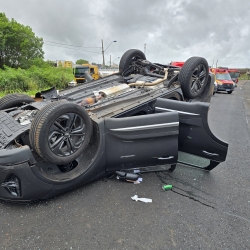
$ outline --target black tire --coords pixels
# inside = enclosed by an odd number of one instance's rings
[[[27,95],[23,94],[18,94],[18,93],[16,94],[9,94],[0,99],[0,110],[6,109],[18,106],[23,106],[21,105],[28,104],[36,101],[31,97]]]
[[[227,91],[228,94],[232,94],[233,91]]]
[[[190,57],[185,63],[181,69],[179,75],[178,79],[181,84],[181,88],[183,92],[185,98],[191,99],[195,98],[201,94],[207,84],[207,82],[209,75],[209,69],[207,61],[204,58],[200,57]]]
[[[42,109],[38,113],[33,120],[31,126],[29,136],[31,146],[37,153],[41,157],[46,161],[59,165],[63,165],[71,162],[81,155],[86,147],[88,146],[92,133],[92,122],[86,110],[79,105],[62,100],[62,101],[53,102],[47,105]]]
[[[127,76],[122,74],[127,70],[131,64],[133,60],[140,59],[146,60],[146,56],[145,55],[142,51],[135,49],[131,49],[127,51],[126,51],[121,58],[119,65],[119,73],[124,76]]]

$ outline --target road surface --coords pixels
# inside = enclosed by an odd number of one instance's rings
[[[200,170],[179,165],[173,173],[157,173],[144,174],[142,183],[137,185],[126,182],[121,182],[114,178],[99,181],[89,184],[78,189],[50,200],[28,205],[20,205],[0,202],[0,249],[138,249],[250,249],[250,81],[241,81],[236,89],[231,95],[224,93],[216,93],[212,98],[209,114],[209,124],[213,133],[223,140],[229,142],[229,151],[226,161],[210,172]],[[151,198],[153,203],[136,202],[130,198],[136,194],[140,197]],[[173,184],[173,191],[163,191],[162,187],[163,183]]]

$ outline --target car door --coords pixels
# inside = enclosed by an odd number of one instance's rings
[[[137,168],[167,164],[168,165],[176,164],[178,155],[178,145],[179,123],[179,116],[177,112],[172,112],[168,113],[161,113],[127,117],[121,118],[105,118],[105,139],[107,171],[121,170],[128,169]]]
[[[221,162],[225,161],[227,153],[228,148],[228,144],[215,136],[211,131],[208,124],[208,119],[209,103],[199,102],[192,103],[186,102],[182,102],[160,98],[158,98],[155,104],[155,111],[161,113],[178,112],[179,116],[179,134],[178,145],[179,149],[178,158],[178,162],[186,165],[190,165],[194,167],[198,167],[202,168],[206,170],[210,170],[217,166]]]

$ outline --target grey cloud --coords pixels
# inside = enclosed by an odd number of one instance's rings
[[[223,66],[236,67],[250,67],[250,49],[249,45],[250,35],[249,25],[250,21],[250,2],[242,0],[235,1],[231,0],[224,1],[220,0],[202,0],[198,1],[192,0],[170,0],[166,1],[158,0],[154,1],[148,0],[96,0],[92,1],[82,0],[63,1],[55,0],[34,1],[30,0],[9,0],[1,3],[1,11],[5,12],[8,18],[14,18],[19,22],[30,26],[36,34],[46,41],[96,48],[74,48],[75,50],[57,47],[46,44],[44,46],[46,59],[54,60],[58,59],[75,61],[81,57],[92,62],[102,62],[101,48],[101,40],[103,39],[105,49],[114,40],[119,41],[110,46],[105,53],[106,61],[109,61],[111,54],[112,61],[120,57],[127,49],[136,48],[143,51],[146,43],[146,55],[149,60],[166,64],[172,60],[185,60],[191,56],[203,56],[208,60],[209,64],[218,59]]]

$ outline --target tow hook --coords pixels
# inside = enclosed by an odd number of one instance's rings
[[[132,181],[136,181],[137,179],[138,181],[139,175],[134,173],[129,173],[120,171],[116,171],[115,173],[119,178],[119,180]]]

